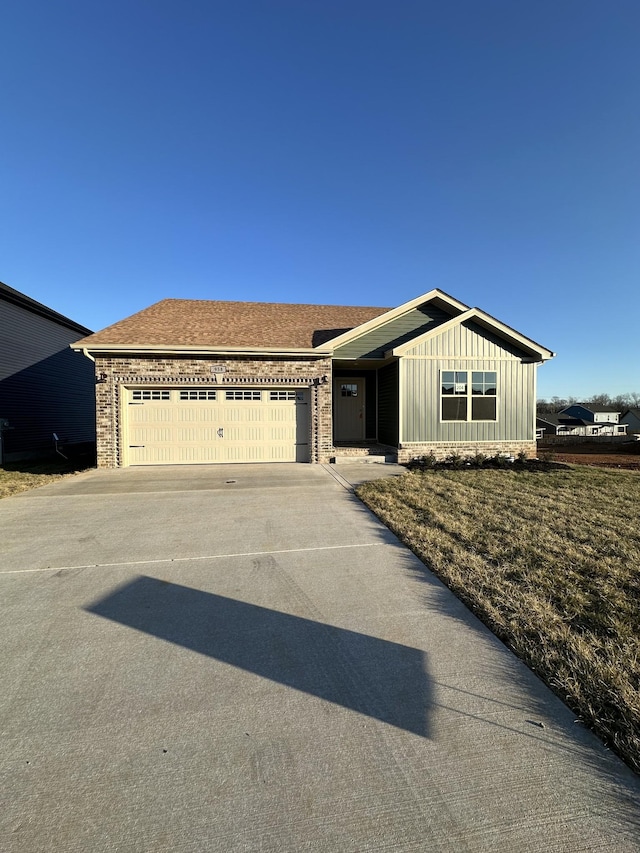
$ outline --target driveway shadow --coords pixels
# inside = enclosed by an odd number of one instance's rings
[[[330,702],[423,737],[429,737],[427,715],[431,700],[424,654],[421,650],[334,626],[146,576],[140,576],[85,609],[89,612]]]

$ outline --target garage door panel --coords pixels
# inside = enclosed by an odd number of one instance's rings
[[[173,440],[180,444],[206,444],[215,443],[217,436],[217,431],[215,427],[195,426],[188,428],[178,426],[175,430],[175,436]]]
[[[309,423],[307,392],[284,390],[270,391],[225,390],[224,394],[219,390],[144,389],[129,392],[124,440],[127,448],[127,464],[136,465],[236,462],[308,461]]]
[[[221,457],[220,448],[215,446],[183,446],[176,449],[175,455],[176,455],[174,462],[184,464],[196,464],[207,463],[207,464],[224,461]]]
[[[169,464],[173,462],[173,451],[172,447],[150,447],[147,445],[140,448],[130,448],[130,465]]]
[[[130,431],[130,435],[131,443],[137,445],[148,445],[162,443],[172,444],[174,441],[174,431],[171,427],[159,428],[148,427],[146,428],[135,428]]]
[[[180,407],[177,411],[177,420],[180,422],[205,423],[213,423],[218,421],[222,416],[222,409],[218,406],[211,406],[205,405],[203,406],[193,407],[189,406],[184,408]]]

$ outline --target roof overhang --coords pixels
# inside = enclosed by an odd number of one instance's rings
[[[91,330],[80,324],[64,316],[3,283],[4,282],[0,282],[0,299],[20,307],[34,314],[38,315],[80,334],[87,335],[94,334]]]
[[[522,335],[510,327],[478,308],[471,308],[448,321],[384,354],[399,357],[404,355],[416,346],[425,341],[438,336],[449,329],[465,322],[472,321],[497,335],[532,357],[536,361],[542,362],[554,357],[555,353],[532,340]]]
[[[151,345],[145,344],[98,344],[88,347],[80,343],[70,345],[73,350],[92,356],[108,356],[128,354],[138,355],[199,356],[211,356],[215,357],[232,356],[310,357],[315,358],[327,357],[331,355],[332,350],[325,347],[319,348],[269,348],[247,347],[206,347],[194,345],[190,346]]]
[[[462,303],[440,290],[434,289],[427,293],[386,312],[326,342],[324,346],[330,343],[332,350],[358,338],[362,335],[369,332],[406,313],[428,302],[461,312],[468,310],[468,306]]]

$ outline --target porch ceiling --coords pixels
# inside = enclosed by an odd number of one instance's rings
[[[375,370],[399,360],[395,357],[384,359],[357,359],[353,360],[333,359],[332,364],[334,370]]]

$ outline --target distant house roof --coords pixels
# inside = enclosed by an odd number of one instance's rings
[[[31,313],[36,314],[64,326],[77,333],[87,335],[91,335],[91,330],[38,302],[18,291],[1,282],[0,283],[0,299],[30,311]]]
[[[93,349],[102,345],[136,346],[207,347],[313,348],[321,345],[355,327],[387,312],[389,308],[373,307],[222,301],[178,299],[165,299],[78,342],[76,346]]]
[[[626,417],[629,415],[631,415],[639,419],[640,419],[640,408],[630,408],[625,411],[622,417]]]
[[[556,427],[561,426],[571,427],[586,426],[586,425],[593,426],[592,422],[583,419],[570,417],[557,413],[547,414],[537,414],[537,420],[547,423]]]
[[[596,412],[601,413],[610,412],[615,413],[619,413],[619,408],[615,406],[611,405],[604,405],[594,406],[588,403],[578,402],[566,407],[563,411],[565,411],[575,406],[579,406],[586,409],[591,412],[596,413]]]

